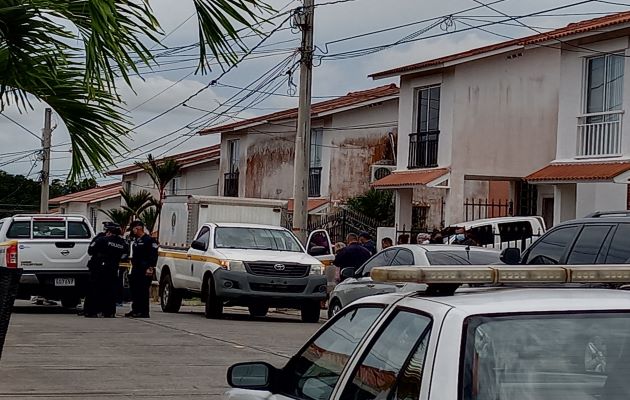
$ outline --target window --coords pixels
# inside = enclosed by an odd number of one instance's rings
[[[169,186],[167,193],[169,195],[177,195],[180,189],[181,176],[177,176],[170,181]]]
[[[405,311],[399,311],[387,325],[364,356],[353,372],[352,376],[341,397],[345,400],[364,400],[391,399],[395,393],[397,399],[418,399],[420,384],[429,335],[431,330],[431,321],[429,317]],[[401,385],[397,385],[398,378],[413,351],[414,355],[406,367]]]
[[[520,240],[529,239],[533,236],[533,231],[531,223],[528,221],[518,221],[520,222],[500,223],[499,222],[498,226],[501,242],[520,241]]]
[[[609,112],[621,110],[623,99],[624,54],[608,54],[601,56],[591,58],[587,60],[586,104],[586,114]],[[611,121],[601,116],[593,116],[589,123],[605,121]],[[615,122],[619,116],[617,113],[614,117]]]
[[[261,250],[290,251],[288,252],[304,252],[296,238],[291,232],[285,230],[275,229],[249,228],[225,227],[219,227],[215,229],[215,248],[238,249]]]
[[[574,238],[578,231],[579,227],[577,226],[569,226],[556,229],[551,231],[533,244],[524,260],[528,264],[558,264],[567,249],[572,243]]]
[[[493,229],[492,225],[481,225],[483,226],[474,227],[470,229],[472,234],[472,238],[481,246],[494,244],[495,240],[495,233]]]
[[[496,400],[529,399],[543,400],[630,399],[630,313],[608,313],[588,312],[579,314],[543,314],[499,316],[475,316],[467,319],[462,352],[464,356],[460,374],[460,391],[462,400]]]
[[[227,140],[228,151],[229,163],[228,167],[230,173],[238,173],[239,169],[240,159],[240,139]]]
[[[440,94],[441,90],[440,85],[436,86],[420,89],[418,95],[418,109],[417,132],[420,133],[438,131],[439,129]]]
[[[404,249],[400,249],[396,254],[392,262],[391,261],[391,265],[395,266],[406,265],[414,265],[414,256],[412,252],[408,250]]]
[[[323,129],[321,128],[311,129],[310,142],[310,167],[322,167],[322,157],[323,135]]]
[[[97,228],[97,210],[93,207],[91,207],[90,210],[90,222],[94,230],[95,229]]]
[[[90,231],[87,225],[83,222],[73,221],[68,221],[68,239],[89,239],[91,236]]]
[[[500,262],[499,255],[492,251],[473,251],[472,249],[469,251],[430,251],[425,254],[429,262],[429,265],[488,265],[495,264]]]
[[[200,231],[195,240],[204,243],[206,249],[210,248],[209,247],[210,233],[210,229],[207,227],[203,227]]]
[[[48,220],[44,221],[33,221],[33,239],[65,239],[66,233],[66,225],[65,221],[57,221]]]
[[[619,224],[611,243],[606,259],[606,263],[611,264],[615,264],[628,263],[630,259],[630,224]]]
[[[377,267],[389,266],[391,263],[398,249],[394,249],[390,250],[388,249],[376,255],[369,260],[362,266],[361,271],[361,276],[369,276],[372,268]]]
[[[384,309],[377,307],[349,308],[338,318],[315,338],[303,351],[292,359],[284,369],[285,375],[283,392],[295,398],[314,400],[328,400],[343,370],[362,339],[368,330]]]
[[[590,226],[586,225],[583,229],[578,237],[568,258],[567,263],[570,264],[595,264],[605,239],[613,226],[608,225],[594,225]]]
[[[14,221],[9,228],[6,236],[11,239],[30,238],[31,230],[30,221]]]
[[[132,186],[132,182],[130,181],[125,181],[124,184],[124,189],[127,193],[131,193]]]
[[[410,134],[409,153],[409,168],[422,168],[438,166],[439,121],[440,101],[440,86],[434,86],[432,87],[422,88],[418,92],[416,128],[415,132]]]

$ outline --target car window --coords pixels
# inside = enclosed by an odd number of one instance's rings
[[[341,398],[345,400],[365,400],[388,399],[393,398],[393,394],[397,394],[396,399],[418,399],[420,383],[428,339],[431,328],[431,319],[426,316],[405,311],[400,311],[390,321],[359,362],[342,394]],[[397,385],[398,377],[405,366],[405,378]],[[412,357],[411,361],[407,366],[407,360]]]
[[[341,316],[324,330],[320,332],[312,342],[306,346],[304,350],[293,358],[284,369],[285,375],[281,392],[292,397],[310,400],[328,400],[340,376],[351,356],[370,327],[382,312],[384,308],[371,306],[354,308],[342,311]]]
[[[361,276],[369,276],[372,269],[376,267],[390,266],[396,253],[399,249],[397,248],[384,250],[373,257],[365,263],[361,270]]]
[[[210,228],[206,227],[203,227],[200,231],[195,240],[204,243],[206,249],[210,248],[209,247],[210,232]]]
[[[68,221],[68,239],[89,239],[91,236],[90,231],[86,223],[82,222],[74,221]]]
[[[30,232],[31,230],[30,221],[14,221],[10,226],[6,234],[7,238],[15,239],[22,238],[30,238]]]
[[[426,253],[426,255],[430,265],[484,265],[495,264],[500,261],[500,253],[496,252],[485,252],[470,250],[471,251],[461,250],[452,250],[448,251],[430,251]]]
[[[393,259],[391,263],[391,265],[395,266],[410,265],[414,265],[414,257],[413,253],[409,250],[405,249],[400,249]]]
[[[66,225],[65,221],[49,220],[42,221],[33,221],[33,239],[64,239],[66,235]]]
[[[629,262],[630,258],[630,224],[619,224],[611,243],[605,262],[609,264],[620,264]]]
[[[533,231],[531,223],[528,221],[515,221],[517,222],[501,223],[498,224],[498,228],[501,240],[501,242],[519,241],[531,238],[533,235]]]
[[[570,246],[579,228],[579,226],[573,226],[561,227],[551,231],[533,244],[524,261],[528,264],[558,264],[560,261],[568,246]]]
[[[485,245],[489,245],[494,244],[495,240],[495,233],[493,230],[492,225],[484,225],[476,227],[470,229],[472,238],[477,244],[482,246]]]
[[[603,245],[605,239],[612,228],[612,225],[586,225],[580,233],[572,249],[567,261],[568,264],[592,264],[596,263],[597,258]]]

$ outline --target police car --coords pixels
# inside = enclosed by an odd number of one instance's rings
[[[534,267],[491,266],[374,268],[371,276],[378,281],[423,283],[429,285],[426,292],[366,297],[345,308],[331,319],[281,370],[262,362],[236,364],[228,370],[228,383],[234,388],[225,395],[230,400],[338,399],[345,400],[398,399],[451,400],[607,400],[630,399],[630,292],[622,290],[574,287],[584,284],[616,284],[630,281],[630,265]],[[464,284],[486,285],[467,289]]]

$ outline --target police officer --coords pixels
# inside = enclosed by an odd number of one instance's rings
[[[94,240],[88,249],[88,254],[92,256],[92,268],[91,272],[92,280],[92,289],[86,300],[88,306],[85,311],[85,317],[96,317],[100,313],[107,318],[114,318],[116,311],[116,293],[117,275],[119,264],[121,259],[127,252],[127,247],[125,242],[121,236],[121,230],[119,225],[115,224],[110,224],[106,226],[105,235],[99,237]]]
[[[129,275],[129,281],[132,299],[131,311],[125,315],[126,317],[141,318],[149,318],[149,292],[158,256],[158,244],[150,235],[146,234],[144,223],[140,221],[133,221],[130,226],[131,236],[133,239],[132,244],[131,257],[132,269]]]
[[[93,247],[96,241],[101,238],[106,236],[108,228],[117,226],[114,223],[107,221],[103,223],[103,231],[98,233],[92,240],[88,248],[88,254],[92,256],[88,261],[87,266],[89,271],[88,286],[88,293],[85,298],[83,310],[78,312],[79,315],[83,315],[86,317],[97,317],[99,307],[96,302],[98,299],[95,295],[98,289],[98,267],[99,261],[97,257],[89,253],[89,249]]]

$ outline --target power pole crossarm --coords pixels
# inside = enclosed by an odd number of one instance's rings
[[[50,165],[51,142],[52,130],[51,123],[52,111],[49,107],[45,109],[44,127],[42,130],[42,149],[43,147],[42,158],[41,188],[40,213],[49,213],[49,187]]]
[[[295,144],[294,173],[294,202],[293,231],[302,242],[306,242],[307,236],[308,210],[308,181],[310,161],[311,104],[313,56],[313,36],[314,0],[304,0],[303,7],[296,16],[296,21],[302,31],[302,38],[300,68],[299,102],[297,128]]]

